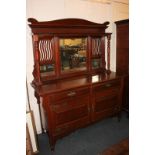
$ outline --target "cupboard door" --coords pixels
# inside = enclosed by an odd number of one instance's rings
[[[118,111],[119,106],[118,108],[119,103],[118,105],[119,98],[117,93],[115,93],[113,94],[105,95],[101,96],[98,98],[95,97],[95,100],[93,105],[94,115],[93,114],[94,118],[92,119],[97,120],[98,120],[104,117],[106,117],[117,113]]]
[[[106,82],[102,84],[99,84],[93,87],[93,92],[92,109],[93,109],[92,116],[93,121],[101,119],[105,117],[107,117],[118,113],[120,109],[120,98],[121,86],[121,82],[118,78],[117,80],[114,80]]]

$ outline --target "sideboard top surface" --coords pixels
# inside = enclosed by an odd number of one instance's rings
[[[99,74],[91,76],[82,76],[70,78],[65,79],[61,80],[54,81],[54,82],[49,84],[45,84],[39,87],[37,87],[33,86],[39,95],[44,95],[57,92],[65,90],[67,90],[80,87],[84,87],[97,84],[107,82],[105,81],[113,80],[117,78],[119,78],[119,76],[117,76],[115,72],[111,72],[110,74]]]

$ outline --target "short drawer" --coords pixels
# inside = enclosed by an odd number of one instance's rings
[[[63,100],[55,101],[56,102],[51,102],[50,105],[53,109],[67,109],[65,108],[69,109],[68,108],[76,107],[80,105],[88,104],[89,102],[89,95],[81,95],[79,99],[79,97],[72,98],[74,99],[71,98]]]
[[[51,103],[53,101],[58,101],[66,99],[68,99],[83,95],[88,94],[89,94],[89,88],[88,87],[86,88],[76,89],[72,89],[57,93],[52,94],[49,99]]]
[[[81,105],[81,106],[74,108],[66,110],[61,109],[57,110],[56,109],[54,113],[55,115],[55,121],[56,125],[60,125],[65,123],[77,120],[81,118],[83,118],[87,116],[88,116],[88,106],[86,105]]]
[[[105,89],[103,90],[101,89],[95,92],[94,93],[95,100],[100,100],[100,99],[105,97],[106,96],[110,94],[112,95],[113,94],[119,95],[119,91],[120,93],[119,89],[120,91],[119,87],[114,87],[110,89]]]
[[[54,134],[56,135],[60,135],[65,133],[69,133],[70,131],[74,131],[76,129],[80,127],[82,127],[89,123],[89,117],[87,116],[82,118],[81,118],[74,121],[68,122],[64,124],[59,125],[58,124],[55,128]]]
[[[105,83],[98,85],[97,85],[93,87],[93,91],[96,91],[94,92],[98,91],[102,91],[110,89],[117,88],[121,86],[121,81],[119,80],[115,80],[113,81],[109,81]]]

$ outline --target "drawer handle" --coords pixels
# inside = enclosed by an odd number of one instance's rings
[[[60,132],[62,129],[63,128],[56,128],[56,132]]]
[[[109,84],[104,85],[107,87],[111,87],[113,85],[109,83]]]
[[[75,96],[76,94],[76,92],[72,91],[68,93],[67,96],[72,97],[70,96]]]
[[[66,106],[69,104],[66,102],[65,102],[61,105]]]
[[[120,106],[116,106],[115,109],[116,111],[120,111],[121,110]]]
[[[59,105],[53,105],[52,108],[53,112],[54,111],[61,106]]]
[[[68,104],[69,103],[65,102],[60,105],[55,105],[51,106],[53,107],[53,110],[55,110],[60,107],[63,106],[67,106]]]
[[[60,128],[56,128],[56,132],[60,132],[64,130],[64,129],[68,129],[69,125],[65,125],[63,128],[59,127]]]

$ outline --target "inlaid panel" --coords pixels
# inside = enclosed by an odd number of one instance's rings
[[[92,41],[92,56],[100,56],[101,54],[101,38],[93,38]]]
[[[55,72],[55,63],[54,48],[54,43],[53,38],[47,38],[45,39],[40,39],[38,45],[39,49],[38,47],[39,51],[39,57],[40,67],[41,77],[53,75]]]
[[[39,46],[40,58],[40,62],[41,64],[44,63],[42,64],[47,63],[51,63],[54,57],[53,41],[53,40],[54,39],[43,39],[39,41]]]

